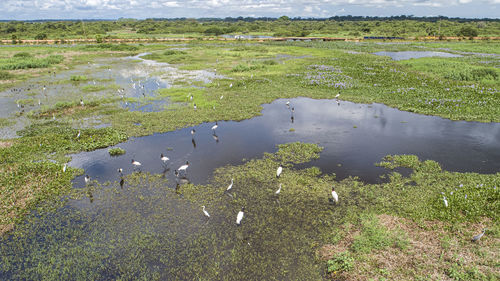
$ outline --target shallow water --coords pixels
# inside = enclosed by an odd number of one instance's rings
[[[324,148],[320,159],[308,164],[320,167],[324,173],[336,173],[338,180],[354,175],[369,183],[378,182],[380,176],[387,172],[383,168],[377,167],[373,163],[380,162],[385,155],[394,154],[414,154],[425,160],[430,159],[439,162],[445,170],[465,172],[494,173],[500,170],[500,124],[457,121],[405,112],[379,104],[366,105],[340,101],[340,105],[331,100],[315,100],[307,98],[290,99],[291,105],[295,110],[293,122],[291,110],[286,107],[284,99],[263,106],[262,116],[239,122],[219,122],[215,137],[211,129],[214,123],[207,123],[194,127],[196,133],[193,140],[190,133],[191,127],[171,132],[132,139],[117,146],[127,150],[125,155],[114,157],[109,156],[107,149],[103,149],[74,155],[69,165],[84,169],[91,177],[100,181],[117,180],[117,168],[123,168],[126,174],[134,171],[130,162],[132,158],[142,163],[141,171],[155,173],[164,173],[171,183],[175,183],[174,170],[189,161],[188,178],[191,182],[198,184],[206,183],[215,168],[229,164],[239,164],[245,159],[261,157],[263,152],[274,152],[277,144],[299,141],[317,143]],[[166,171],[159,158],[161,153],[170,158]],[[75,179],[77,185],[83,184],[83,177]]]
[[[114,105],[133,111],[151,112],[164,110],[166,106],[171,104],[168,98],[154,99],[159,89],[174,87],[178,82],[182,85],[193,85],[210,83],[214,79],[226,78],[208,70],[180,70],[172,65],[140,58],[148,53],[142,53],[135,56],[120,58],[111,58],[99,59],[92,63],[77,66],[73,69],[56,73],[48,73],[43,76],[31,79],[14,88],[0,92],[0,118],[13,118],[17,114],[14,125],[0,129],[0,138],[17,138],[16,132],[29,123],[29,119],[23,117],[31,110],[37,111],[45,107],[51,107],[60,102],[78,102],[81,98],[85,101],[98,100],[104,98],[120,98],[121,100]],[[22,108],[17,104],[17,100],[32,99],[33,103]],[[86,81],[69,82],[72,76],[83,76],[88,77]],[[104,87],[95,91],[83,91],[82,87]],[[126,98],[134,98],[139,101],[129,102]]]
[[[397,61],[400,60],[405,60],[414,58],[431,57],[462,57],[462,55],[448,53],[444,52],[426,51],[408,51],[392,52],[380,51],[382,52],[377,52],[373,53],[373,54],[381,56],[388,56]]]

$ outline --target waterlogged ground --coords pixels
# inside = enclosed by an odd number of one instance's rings
[[[317,256],[318,245],[337,245],[353,227],[350,223],[362,214],[362,223],[375,228],[375,241],[369,241],[372,229],[355,239],[352,246],[346,248],[363,257],[361,264],[372,257],[368,254],[373,250],[390,248],[401,253],[414,250],[419,251],[412,243],[404,230],[399,230],[397,235],[385,233],[386,229],[379,226],[368,210],[376,210],[402,215],[406,214],[415,219],[442,219],[459,222],[486,216],[496,220],[498,207],[500,175],[459,174],[441,171],[438,164],[432,161],[420,162],[414,158],[392,158],[383,165],[390,168],[400,166],[416,169],[408,178],[394,173],[387,184],[367,185],[352,179],[336,182],[333,176],[322,175],[318,168],[299,169],[296,165],[319,157],[320,147],[312,144],[293,143],[280,146],[278,152],[235,166],[227,166],[216,170],[210,184],[204,185],[185,184],[172,189],[161,175],[153,175],[143,172],[126,176],[122,185],[116,182],[102,185],[95,183],[85,188],[74,190],[70,196],[81,200],[71,200],[64,206],[41,216],[34,214],[9,237],[5,237],[0,245],[2,253],[1,279],[70,279],[74,280],[135,279],[162,280],[168,279],[243,280],[321,280],[327,276],[325,265]],[[498,260],[498,255],[488,250],[499,242],[496,237],[498,229],[494,227],[491,238],[476,246],[489,254],[485,256],[473,256],[474,260],[461,261],[468,266],[479,260],[488,263]],[[339,204],[332,204],[328,197],[333,184],[341,198]],[[245,207],[245,214],[240,227],[235,224],[236,216],[241,207]],[[480,276],[492,277],[497,274],[493,268],[481,268]],[[426,269],[419,272],[440,279],[447,275],[442,271],[430,273]],[[452,208],[445,208],[441,201],[441,192],[445,192]],[[405,279],[411,276],[409,271],[388,275]],[[280,163],[285,167],[280,178],[276,178],[275,171]],[[470,230],[463,234],[459,234],[460,240],[468,239]],[[211,218],[204,217],[201,206],[205,206]],[[232,189],[226,193],[231,177],[235,180]],[[439,254],[429,253],[429,259],[439,259]],[[337,271],[345,277],[350,277],[346,269]],[[492,226],[491,221],[483,221],[479,226]],[[431,188],[426,187],[432,181],[435,185]],[[282,183],[280,194],[275,193]],[[328,256],[340,253],[322,253]],[[454,260],[440,262],[446,265]],[[405,264],[404,271],[412,267]],[[476,209],[486,203],[486,208]]]
[[[1,55],[11,68],[33,66],[37,69],[5,70],[1,75],[4,91],[0,97],[2,112],[0,125],[4,139],[0,141],[1,231],[0,256],[0,279],[108,279],[296,280],[345,279],[496,280],[500,275],[497,268],[500,231],[498,224],[500,169],[499,96],[498,43],[385,44],[337,42],[226,43],[193,42],[182,45],[100,45],[2,49]],[[377,51],[445,51],[462,57],[435,57],[396,61],[371,54]],[[188,173],[175,178],[173,170],[190,160]],[[236,213],[245,206],[245,216],[241,226],[235,226]],[[488,228],[479,244],[469,240],[484,228]],[[331,204],[332,184],[340,196],[339,204]],[[134,171],[130,162],[133,157],[144,165]],[[285,168],[280,179],[274,175],[279,163]],[[160,152],[170,158],[166,166],[161,163]],[[93,183],[85,185],[82,177],[89,174]],[[62,56],[44,60],[44,52]],[[230,192],[224,192],[233,178],[235,182]],[[211,215],[209,220],[203,215],[202,205]],[[34,56],[17,53],[30,50]],[[4,87],[19,80],[14,88]],[[405,111],[441,116],[424,116]],[[219,120],[216,131],[210,128]],[[123,156],[109,156],[117,151]],[[116,169],[123,168],[123,177]]]

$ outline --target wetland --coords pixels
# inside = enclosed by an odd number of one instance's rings
[[[115,44],[60,46],[13,46],[0,48],[1,60],[6,61],[0,96],[0,179],[2,210],[0,214],[0,279],[133,280],[322,280],[415,279],[494,280],[500,276],[498,265],[500,190],[500,110],[498,42],[384,44],[347,42],[240,42],[195,41],[184,44]],[[452,55],[398,60],[372,54],[378,52],[444,53]],[[484,228],[488,229],[479,244],[469,240]],[[240,226],[236,225],[236,216],[243,206],[246,212]],[[176,176],[175,171],[188,160],[189,167]],[[337,204],[331,198],[332,185],[340,197]],[[276,178],[276,170],[281,164],[284,173]],[[139,167],[132,165],[133,159],[143,164]],[[160,153],[170,158],[163,163]],[[496,51],[485,57],[484,50]],[[203,215],[203,205],[211,216]],[[227,191],[232,178],[235,184]]]

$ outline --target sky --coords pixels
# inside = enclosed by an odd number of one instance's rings
[[[213,17],[279,17],[285,15],[291,17],[314,17],[319,18],[348,15],[365,16],[385,16],[402,15],[425,16],[439,16],[473,18],[500,18],[500,0],[210,0],[206,1],[198,0],[0,0],[1,20],[59,19],[103,19],[134,18],[138,19],[151,18],[169,18],[186,17],[190,18]]]

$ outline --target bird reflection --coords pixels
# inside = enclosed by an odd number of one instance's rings
[[[291,123],[294,123],[294,116],[292,114],[291,119]]]
[[[212,135],[214,139],[216,142],[217,144],[219,142],[219,138],[215,133]]]
[[[160,177],[165,178],[166,177],[166,173],[171,170],[169,169],[171,168],[167,168],[165,167],[162,173],[162,176]]]
[[[194,138],[192,138],[193,149],[194,148],[196,148],[196,142]]]
[[[121,188],[122,189],[123,189],[124,183],[124,179],[122,176],[121,179],[119,183]]]

